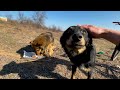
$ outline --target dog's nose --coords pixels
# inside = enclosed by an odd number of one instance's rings
[[[83,35],[74,34],[72,38],[75,42],[76,40],[76,42],[81,40],[82,36]]]
[[[79,34],[78,39],[81,39],[83,37],[80,35]]]

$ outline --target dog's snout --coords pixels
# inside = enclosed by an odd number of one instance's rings
[[[82,38],[81,34],[79,37],[78,35],[78,39],[81,39]]]
[[[83,35],[74,34],[72,38],[75,42],[76,40],[76,42],[81,40],[82,36]]]

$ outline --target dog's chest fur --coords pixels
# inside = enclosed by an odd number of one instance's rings
[[[83,47],[80,49],[74,49],[67,47],[66,47],[69,53],[69,57],[72,63],[73,63],[78,66],[82,65],[83,64],[88,63],[90,60],[89,50],[85,47],[87,46]]]
[[[74,57],[82,53],[86,50],[86,46],[83,47],[79,49],[74,49],[67,46],[66,47],[67,49],[70,54],[71,57]]]

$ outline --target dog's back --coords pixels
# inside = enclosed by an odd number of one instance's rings
[[[47,45],[50,43],[53,43],[54,41],[54,39],[52,33],[48,32],[44,33],[42,33],[38,36],[31,42],[29,43],[36,45],[37,44],[46,46]]]
[[[30,43],[31,45],[34,49],[37,55],[41,55],[52,56],[54,47],[54,38],[52,34],[53,33],[47,32],[46,33],[42,33],[38,36],[32,41]]]

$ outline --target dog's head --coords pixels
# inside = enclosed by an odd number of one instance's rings
[[[65,42],[66,45],[73,48],[79,49],[85,46],[87,46],[87,45],[92,43],[92,40],[87,30],[85,29],[83,29],[79,26],[72,26],[68,28],[64,33],[66,35],[64,35],[66,39]]]

